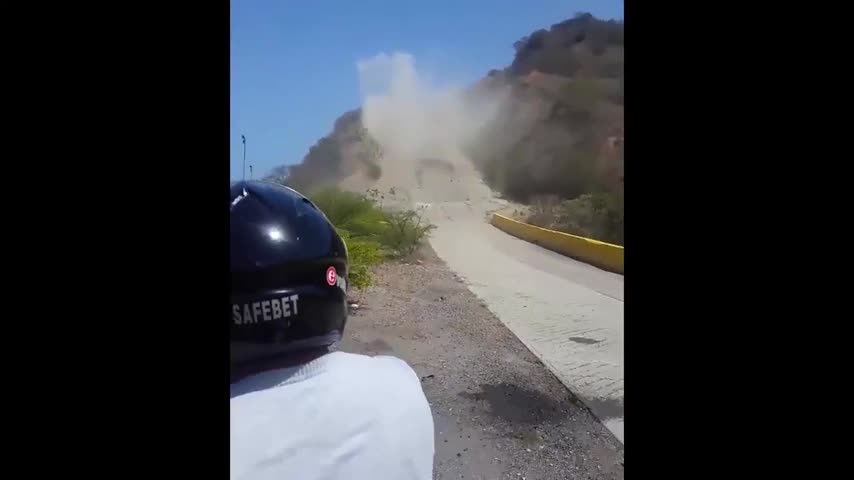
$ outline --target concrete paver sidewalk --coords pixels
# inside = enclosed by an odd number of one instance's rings
[[[465,281],[468,286],[488,307],[572,392],[580,398],[619,440],[623,440],[623,277],[574,260],[513,237],[486,223],[483,211],[475,210],[465,203],[432,203],[429,215],[438,228],[432,233],[431,244],[438,255]]]

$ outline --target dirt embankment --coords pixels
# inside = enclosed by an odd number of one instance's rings
[[[376,269],[377,284],[361,294],[355,293],[361,305],[350,318],[340,350],[358,353],[395,355],[408,361],[420,376],[433,412],[436,430],[435,479],[485,479],[508,478],[548,479],[623,479],[623,447],[589,412],[464,285],[435,254],[429,246],[425,246],[408,262],[387,263]]]

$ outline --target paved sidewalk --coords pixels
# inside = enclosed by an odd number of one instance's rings
[[[465,281],[467,285],[510,330],[577,396],[581,398],[599,419],[623,442],[623,276],[605,271],[555,253],[506,234],[486,222],[483,211],[461,202],[431,204],[429,215],[438,228],[432,233],[431,244],[438,255]]]

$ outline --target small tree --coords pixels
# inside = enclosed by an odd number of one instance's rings
[[[424,221],[422,214],[423,207],[416,210],[407,210],[399,212],[389,213],[387,219],[388,226],[381,239],[381,243],[392,249],[392,255],[400,257],[411,255],[426,238],[429,233],[435,226]]]

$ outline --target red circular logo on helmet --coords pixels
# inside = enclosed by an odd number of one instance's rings
[[[326,272],[326,280],[329,285],[332,286],[336,285],[337,279],[337,274],[336,270],[333,266],[329,266]]]

